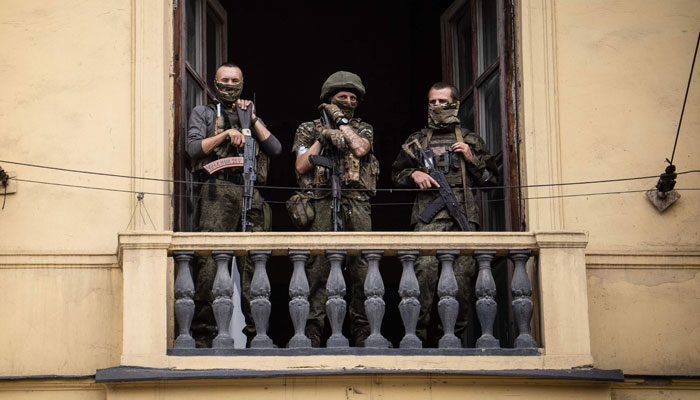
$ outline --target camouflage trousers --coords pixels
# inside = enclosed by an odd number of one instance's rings
[[[442,324],[438,313],[433,311],[439,276],[438,259],[434,256],[419,256],[415,264],[415,269],[420,291],[419,299],[421,306],[416,331],[417,336],[421,339],[425,347],[437,347],[437,343],[443,333]],[[458,286],[456,298],[459,304],[458,315],[455,328],[455,335],[461,339],[467,326],[469,305],[471,290],[471,280],[475,271],[475,263],[473,257],[461,256],[455,260],[453,267]],[[419,220],[414,227],[415,232],[439,232],[460,231],[459,227],[453,218],[435,218],[428,224],[424,224]],[[438,321],[438,330],[435,334],[428,338],[428,329],[432,321]],[[476,224],[470,223],[471,230],[476,232]]]
[[[326,285],[331,266],[325,256],[311,256],[306,266],[306,272],[309,283],[310,292],[309,297],[310,311],[306,326],[306,335],[311,339],[313,347],[320,347],[325,324],[326,310]],[[360,256],[348,256],[345,262],[346,269],[345,273],[348,290],[350,296],[349,311],[351,334],[355,346],[362,347],[365,339],[371,334],[364,308],[364,283],[368,267],[366,261]],[[346,231],[371,231],[371,207],[368,201],[363,201],[344,198],[343,205]],[[330,197],[313,201],[315,217],[308,230],[314,232],[333,231],[332,216],[332,201]]]
[[[216,179],[216,185],[203,185],[200,200],[200,217],[198,231],[203,232],[235,232],[241,230],[241,221],[243,190],[243,186],[230,184],[228,181]],[[192,326],[192,334],[196,341],[198,347],[210,347],[211,341],[217,334],[217,329],[212,306],[213,298],[212,289],[217,269],[216,262],[209,256],[198,260],[199,269],[195,280],[195,314]],[[249,344],[255,334],[255,327],[252,317],[250,306],[250,287],[254,271],[254,265],[248,257],[236,257],[236,262],[241,279],[241,305],[246,323],[244,330]],[[269,216],[269,207],[263,200],[259,192],[255,189],[252,207],[247,214],[247,218],[254,225],[246,230],[256,232],[270,231]]]

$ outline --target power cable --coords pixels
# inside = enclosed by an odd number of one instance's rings
[[[187,197],[200,198],[198,195],[192,196],[169,193],[148,192],[119,189],[68,184],[21,179],[19,178],[9,178],[21,182],[49,185],[54,186],[75,188],[97,190],[113,192],[136,194],[146,194],[173,197]],[[522,200],[530,200],[560,198],[579,197],[615,194],[638,193],[646,192],[648,189],[633,190],[586,193],[564,195],[542,196],[520,198]],[[372,203],[372,205],[411,205],[414,203]],[[507,201],[506,197],[499,199],[488,199],[482,201],[484,202],[496,202]],[[679,188],[678,191],[698,191],[700,188]],[[266,202],[273,204],[284,204],[284,201],[267,200]],[[510,199],[510,201],[517,201],[517,199]]]
[[[227,186],[232,183],[196,182],[158,178],[142,177],[72,169],[19,162],[4,160],[0,160],[0,163],[5,163],[30,167],[68,172],[119,178],[143,180],[172,183],[187,183],[203,185]],[[535,184],[527,185],[512,185],[490,186],[485,189],[499,189],[550,187],[593,184],[608,183],[649,179],[657,179],[658,175],[595,180],[558,183]],[[430,189],[408,188],[376,188],[376,192],[411,192],[429,190],[440,190],[436,188]],[[307,190],[294,186],[256,185],[256,188],[263,189],[288,190]],[[677,172],[677,175],[700,172],[700,169]],[[327,191],[331,190],[331,188],[316,188],[313,190]],[[359,192],[372,190],[366,189],[350,189]]]
[[[672,166],[674,158],[677,144],[683,118],[685,108],[689,91],[690,86],[692,79],[695,62],[697,57],[698,47],[700,44],[700,30],[698,33],[698,37],[695,50],[688,81],[687,85],[684,99],[682,109],[680,116],[678,127],[671,158],[668,162]]]

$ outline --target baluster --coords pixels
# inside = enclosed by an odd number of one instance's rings
[[[512,250],[509,256],[514,264],[514,274],[511,283],[511,290],[513,298],[512,305],[515,320],[519,334],[515,341],[515,348],[537,348],[536,342],[530,333],[530,323],[533,311],[533,303],[531,299],[532,291],[531,284],[525,266],[531,254],[531,250]]]
[[[496,348],[500,347],[499,342],[493,335],[493,325],[497,311],[497,303],[495,300],[496,292],[496,288],[491,269],[491,262],[495,256],[496,251],[478,250],[475,253],[475,257],[479,265],[479,270],[476,285],[476,294],[478,299],[476,303],[477,314],[482,330],[482,334],[476,343],[476,348]]]
[[[400,348],[422,348],[422,343],[416,334],[416,327],[420,312],[420,302],[418,298],[420,291],[414,268],[414,264],[420,251],[414,250],[399,250],[398,257],[402,264],[403,268],[399,288],[399,294],[402,299],[399,305],[399,309],[405,330],[405,334],[400,343]]]
[[[364,291],[366,298],[364,303],[366,314],[370,327],[371,333],[365,341],[364,347],[379,348],[389,348],[389,341],[381,335],[381,327],[385,311],[385,304],[383,297],[385,291],[381,275],[379,271],[379,262],[384,252],[380,250],[367,250],[362,252],[363,256],[368,264],[368,270],[364,285]]]
[[[288,348],[306,348],[311,347],[311,341],[305,334],[305,329],[310,307],[308,300],[309,290],[308,280],[305,271],[305,265],[309,257],[310,252],[305,250],[289,250],[289,257],[292,262],[294,267],[289,286],[289,295],[291,299],[289,303],[289,311],[294,327],[295,334],[290,340],[287,345]]]
[[[454,330],[459,310],[459,304],[455,297],[458,291],[457,281],[454,274],[453,265],[454,259],[460,254],[459,250],[439,250],[436,255],[441,264],[441,272],[437,288],[437,292],[440,299],[438,303],[438,309],[442,324],[444,333],[443,337],[439,340],[439,348],[461,348],[461,342],[454,334]]]
[[[229,332],[229,327],[233,309],[233,304],[232,297],[233,291],[229,269],[234,252],[232,251],[212,251],[212,256],[217,264],[217,270],[212,290],[214,298],[213,307],[213,311],[217,325],[218,334],[212,342],[212,348],[226,348],[233,347],[233,340]]]
[[[173,251],[174,257],[178,267],[175,283],[175,297],[174,310],[179,330],[178,336],[174,342],[174,348],[195,348],[195,342],[190,333],[191,325],[194,314],[195,306],[193,298],[195,291],[191,270],[190,262],[194,257],[194,251]]]
[[[250,348],[273,348],[273,344],[272,340],[267,334],[269,319],[271,311],[271,303],[269,300],[271,289],[266,269],[266,264],[272,251],[266,250],[249,251],[249,256],[254,263],[255,267],[250,289],[251,297],[250,306],[256,330],[256,336],[251,340]]]
[[[341,269],[341,265],[347,252],[340,250],[326,250],[326,257],[330,263],[330,271],[326,287],[327,298],[326,305],[326,312],[331,325],[332,333],[327,342],[327,348],[348,347],[350,342],[342,333],[342,327],[346,311],[346,302],[343,298],[346,292],[346,286]]]

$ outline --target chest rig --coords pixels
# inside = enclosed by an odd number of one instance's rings
[[[378,161],[371,151],[361,158],[356,157],[348,148],[337,156],[340,166],[342,172],[340,176],[343,187],[351,189],[370,189],[369,195],[374,195],[374,190],[376,190],[376,181],[379,171]],[[330,184],[329,170],[321,167],[314,167],[313,172],[313,187],[328,187]],[[350,126],[356,133],[359,128],[359,122],[356,118],[350,121]],[[316,131],[319,132],[323,127],[318,120],[314,122]]]
[[[236,161],[234,165],[228,165],[224,167],[227,175],[240,173],[243,163],[244,148],[238,148],[232,145],[229,140],[226,140],[215,148],[210,154],[194,163],[193,170],[203,172],[206,176],[204,166],[218,160],[233,157],[237,159],[240,158],[240,162]],[[217,116],[217,108],[215,104],[209,104],[207,107],[214,111],[215,119],[213,126],[207,134],[207,137],[211,137],[231,128],[241,130],[237,113],[229,110],[222,110],[221,116]],[[256,181],[259,184],[265,184],[269,163],[269,159],[266,154],[260,151],[260,146],[256,146],[256,151],[255,155],[256,161],[255,165]]]

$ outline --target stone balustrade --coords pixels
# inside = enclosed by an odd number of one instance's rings
[[[360,355],[364,354],[538,356],[554,365],[581,365],[591,361],[588,325],[585,262],[586,234],[577,232],[495,233],[401,233],[397,232],[263,233],[127,233],[120,235],[120,261],[124,271],[124,324],[122,365],[162,364],[159,357],[176,357],[211,354],[216,355]],[[193,267],[196,256],[211,256],[217,261],[217,272],[212,291],[218,333],[210,348],[196,349],[190,330],[194,309]],[[248,256],[255,265],[251,284],[250,304],[257,333],[246,349],[233,349],[229,326],[233,305],[229,270],[233,256]],[[364,287],[364,307],[371,331],[362,348],[352,348],[342,329],[347,316],[346,285],[343,274],[344,261],[350,256],[363,257],[368,266]],[[436,348],[427,348],[416,334],[420,306],[420,289],[414,266],[418,257],[431,254],[439,260],[440,270],[435,299],[443,333]],[[326,312],[331,333],[323,348],[312,348],[304,328],[309,312],[309,285],[304,268],[309,256],[326,256],[330,266],[326,290]],[[457,300],[460,289],[453,266],[458,256],[473,257],[477,266],[475,289],[475,312],[479,327],[475,348],[464,348],[464,340],[454,334],[460,308]],[[293,336],[285,343],[274,343],[268,333],[272,307],[271,289],[268,266],[271,257],[285,257],[284,265],[292,273],[288,285],[288,317],[294,327]],[[403,336],[395,349],[381,333],[387,311],[387,287],[391,288],[401,320]],[[494,259],[510,259],[512,277],[508,285],[509,297],[498,293],[493,274]],[[494,330],[494,323],[505,308],[510,313],[515,335],[506,345]],[[383,267],[390,259],[399,266],[400,282],[385,282],[382,277]],[[536,310],[539,318],[534,325],[532,319]],[[537,336],[531,332],[531,326],[537,326]],[[152,318],[152,324],[145,323],[143,317]],[[535,276],[528,276],[528,270],[537,272]],[[512,304],[503,304],[505,297]]]

